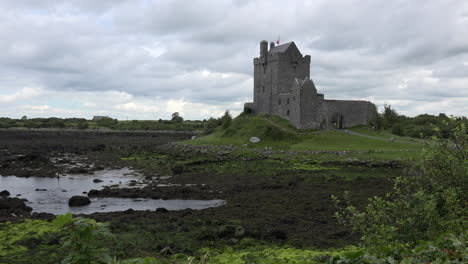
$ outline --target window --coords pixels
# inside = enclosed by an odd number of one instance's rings
[[[291,115],[290,114],[290,110],[287,110],[287,116]]]
[[[289,98],[287,98],[287,104],[289,104]]]
[[[281,99],[279,99],[278,102],[279,105],[281,105]]]
[[[295,97],[293,97],[293,101],[295,101]]]
[[[265,93],[265,88],[266,87],[262,86],[262,92]]]

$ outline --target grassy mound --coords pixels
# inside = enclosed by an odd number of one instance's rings
[[[385,131],[377,132],[366,126],[360,126],[346,130],[298,130],[292,126],[287,120],[274,116],[256,115],[241,115],[233,120],[229,127],[224,129],[220,126],[211,134],[189,141],[190,144],[203,145],[227,145],[231,144],[239,146],[247,144],[249,148],[260,148],[269,147],[279,150],[310,151],[364,151],[370,153],[362,155],[371,155],[373,157],[385,159],[398,158],[408,158],[417,154],[423,148],[423,141],[405,137],[400,137]],[[262,142],[255,144],[250,144],[249,139],[254,136],[260,138]]]
[[[240,115],[234,119],[228,128],[224,129],[222,127],[218,127],[214,132],[208,135],[196,139],[190,142],[196,144],[230,145],[228,144],[239,145],[249,143],[249,139],[252,137],[257,137],[261,139],[260,143],[256,144],[256,146],[269,146],[273,145],[278,147],[280,146],[285,147],[292,144],[298,143],[300,140],[297,129],[291,126],[288,121],[277,117],[258,116],[250,115]]]

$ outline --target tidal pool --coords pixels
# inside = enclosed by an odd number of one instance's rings
[[[62,176],[58,178],[52,178],[34,177],[24,178],[13,176],[0,176],[0,190],[7,190],[11,193],[11,197],[17,196],[28,200],[27,205],[33,208],[33,212],[44,212],[56,214],[62,214],[68,212],[76,214],[88,214],[96,212],[100,212],[123,211],[128,209],[141,210],[153,210],[162,207],[168,210],[197,209],[202,209],[224,205],[224,200],[163,200],[135,198],[91,198],[91,204],[79,207],[68,207],[68,199],[74,195],[87,195],[82,192],[87,192],[92,189],[100,189],[104,186],[115,185],[122,187],[128,187],[131,180],[141,180],[137,173],[127,168],[122,169],[98,171],[91,175],[82,174]],[[93,182],[96,178],[102,181],[97,183]]]

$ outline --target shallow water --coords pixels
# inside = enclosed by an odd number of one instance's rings
[[[66,175],[59,178],[50,178],[34,177],[24,178],[13,176],[0,176],[0,190],[7,190],[11,193],[11,197],[19,196],[28,200],[27,205],[33,208],[33,212],[44,212],[56,214],[62,214],[67,212],[88,214],[97,212],[123,211],[128,209],[141,210],[154,210],[161,207],[171,210],[179,210],[188,208],[195,209],[202,209],[212,207],[220,206],[224,204],[224,200],[166,200],[123,198],[91,198],[91,204],[79,207],[68,207],[68,199],[74,195],[86,195],[82,192],[87,192],[92,189],[100,189],[104,186],[117,184],[121,187],[128,187],[130,180],[139,180],[138,174],[127,168],[123,169],[98,171],[91,175]],[[99,183],[93,183],[94,179],[103,180]]]

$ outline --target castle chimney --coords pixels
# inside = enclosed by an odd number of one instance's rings
[[[268,42],[266,40],[262,40],[260,43],[260,56],[267,56],[268,48]]]
[[[275,47],[275,43],[274,42],[270,42],[270,50]]]

